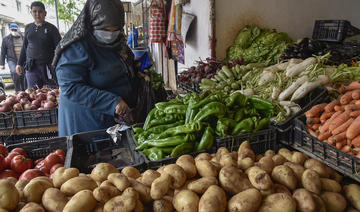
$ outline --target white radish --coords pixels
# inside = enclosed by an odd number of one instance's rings
[[[294,105],[296,106],[291,106],[290,109],[293,115],[294,114],[295,114],[301,110],[301,107],[298,105]]]
[[[273,72],[274,73],[279,70],[277,66],[279,65],[277,64],[264,68],[264,70],[262,71],[267,72]]]
[[[286,72],[286,76],[289,77],[293,77],[297,75],[306,70],[306,68],[313,64],[315,64],[317,61],[318,60],[314,57],[309,57],[302,62],[298,64],[291,67],[292,68],[287,68]]]
[[[285,100],[293,94],[296,90],[298,88],[304,83],[307,81],[308,81],[308,76],[304,76],[299,78],[294,82],[286,89],[282,92],[280,94],[278,99],[281,101]]]
[[[274,72],[268,71],[263,71],[263,72],[258,82],[259,87],[260,86],[266,84],[268,82],[270,82],[274,80],[276,76]]]
[[[272,95],[272,99],[276,100],[277,98],[278,100],[278,97],[281,91],[279,88],[275,87],[273,87]]]
[[[280,101],[279,104],[283,106],[288,106],[291,107],[296,106],[298,105],[294,102],[290,101]]]
[[[288,61],[289,62],[280,63],[276,65],[279,70],[286,70],[286,69],[288,66],[290,62]]]
[[[320,86],[328,83],[331,80],[325,75],[319,75],[317,79],[318,80],[316,80],[312,82],[306,82],[296,90],[292,96],[291,101],[295,101],[301,99],[311,91]]]
[[[289,69],[295,65],[300,63],[304,61],[302,59],[294,58],[293,58],[289,60],[289,63],[285,70]]]
[[[285,116],[288,117],[291,115],[291,110],[289,106],[283,106],[283,108],[284,108],[286,112]]]

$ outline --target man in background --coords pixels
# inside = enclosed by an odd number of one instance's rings
[[[130,27],[131,32],[129,36],[126,44],[132,49],[136,47],[138,47],[138,31],[132,23],[131,22]]]
[[[23,38],[19,31],[18,30],[18,25],[14,23],[13,23],[9,25],[10,33],[10,34],[4,38],[2,43],[1,50],[0,65],[0,69],[5,69],[5,59],[7,60],[8,66],[10,70],[13,83],[14,83],[15,90],[16,92],[25,90],[24,82],[24,78],[23,75],[20,76],[16,74],[16,64],[17,64],[23,42]]]

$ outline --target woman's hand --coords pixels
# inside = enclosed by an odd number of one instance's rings
[[[122,98],[118,104],[117,104],[116,108],[115,113],[119,115],[122,115],[129,111],[130,111],[130,109],[126,102],[125,102]]]
[[[22,67],[20,65],[16,65],[16,72],[19,76],[22,75]]]

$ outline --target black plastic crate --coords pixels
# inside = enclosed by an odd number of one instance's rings
[[[281,141],[284,145],[289,145],[293,148],[311,157],[321,161],[330,167],[351,178],[359,182],[360,182],[360,159],[344,152],[310,135],[306,129],[305,122],[305,117],[304,115],[295,119],[293,129],[292,131],[289,131],[289,136],[292,138],[288,141]]]
[[[70,137],[65,163],[65,167],[74,167],[79,169],[83,173],[90,173],[93,168],[100,162],[105,162],[113,164],[116,168],[121,169],[126,166],[132,166],[142,171],[146,168],[145,161],[142,155],[137,152],[131,151],[136,147],[132,147],[133,143],[128,140],[126,135],[121,136],[120,141],[118,141],[116,145],[108,133],[107,135],[105,128],[104,130],[101,130],[88,132],[75,134]]]
[[[17,128],[24,128],[33,127],[46,126],[57,125],[58,121],[58,109],[56,108],[57,109],[45,110],[40,110],[22,111],[18,111],[14,112],[15,119]]]
[[[347,37],[349,37],[360,33],[359,29],[353,26],[352,26],[350,22],[345,20],[316,20],[314,26],[312,38],[315,40],[331,42],[341,42]]]
[[[10,151],[15,148],[23,148],[26,152],[29,158],[33,160],[35,160],[46,157],[49,154],[53,152],[58,149],[62,149],[65,153],[67,151],[68,141],[68,137],[57,137],[55,138],[37,141],[35,141],[31,143],[20,143],[7,146],[8,150]]]
[[[5,113],[1,112],[0,115],[0,130],[7,129],[12,129],[14,126],[13,117],[13,113],[11,112]]]
[[[58,136],[58,132],[56,131],[52,131],[54,132],[44,132],[27,134],[23,134],[5,135],[0,135],[0,141],[1,141],[7,146],[20,143],[32,143],[41,140],[47,139],[54,138]]]

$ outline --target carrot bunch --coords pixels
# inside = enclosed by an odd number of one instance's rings
[[[310,110],[305,113],[306,119],[306,128],[311,135],[343,151],[360,158],[360,81],[356,81],[349,84],[341,86],[340,91],[344,94],[337,99],[329,103],[324,103],[313,106]]]

